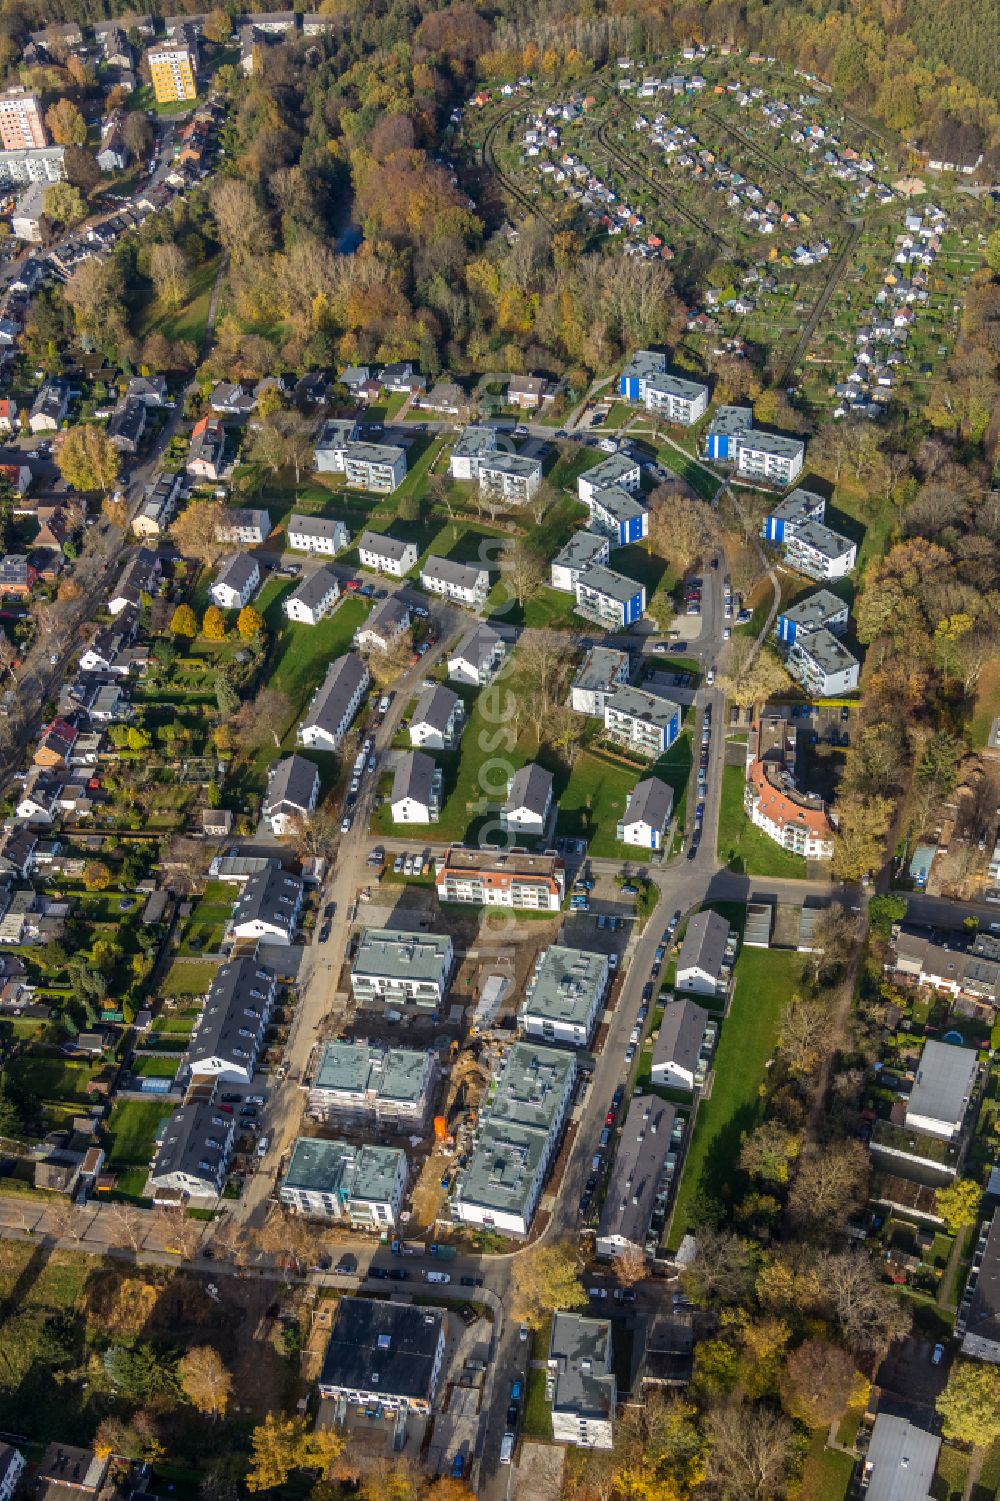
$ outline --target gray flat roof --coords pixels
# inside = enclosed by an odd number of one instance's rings
[[[495,1123],[502,1121],[548,1132],[562,1103],[568,1073],[575,1075],[575,1060],[570,1053],[524,1041],[515,1044],[508,1051],[489,1110],[490,1119]]]
[[[525,1015],[577,1025],[585,1025],[592,1012],[595,999],[603,990],[608,971],[607,956],[553,943],[544,953],[524,1008]]]
[[[713,435],[734,435],[752,428],[752,406],[723,405],[717,408],[711,418],[707,431]]]
[[[424,1052],[401,1048],[384,1050],[365,1042],[343,1042],[333,1041],[325,1046],[314,1081],[314,1088],[360,1095],[372,1090],[376,1097],[416,1103],[422,1097],[427,1068],[428,1055]]]
[[[389,976],[394,978],[438,981],[448,960],[450,951],[450,938],[424,932],[418,933],[389,929],[366,929],[363,933],[352,966],[352,974],[362,976]]]
[[[801,631],[809,631],[826,625],[828,621],[848,612],[848,607],[843,600],[828,590],[822,589],[805,597],[781,612],[783,618],[792,623]]]
[[[689,400],[695,400],[709,391],[706,384],[679,377],[666,372],[659,373],[648,379],[647,383],[653,390],[670,394]]]
[[[338,1140],[299,1137],[296,1141],[281,1187],[382,1203],[390,1199],[403,1153],[400,1149],[371,1145],[357,1145]]]
[[[616,1393],[616,1378],[608,1370],[611,1333],[609,1322],[558,1310],[553,1319],[548,1356],[549,1366],[555,1373],[553,1409],[600,1420],[608,1420],[614,1412]]]
[[[595,558],[605,553],[608,546],[608,538],[586,530],[576,532],[552,559],[552,565],[570,568],[582,568],[592,563]]]
[[[616,453],[581,474],[580,478],[596,488],[602,488],[618,484],[624,476],[631,473],[639,467],[637,460],[626,454]]]
[[[501,453],[484,457],[480,462],[480,473],[502,473],[529,478],[541,472],[542,464],[541,459],[515,454]]]
[[[452,457],[475,458],[494,453],[496,449],[497,437],[496,430],[492,427],[480,424],[471,424],[466,426],[454,443]]]
[[[675,717],[684,713],[681,706],[669,699],[627,685],[618,689],[608,702],[608,706],[615,711],[664,727],[669,727]]]
[[[974,1050],[934,1040],[925,1041],[918,1066],[915,1081],[907,1103],[906,1115],[922,1116],[948,1123],[963,1120],[977,1071],[977,1054]]]
[[[590,564],[584,569],[579,578],[579,584],[627,605],[642,588],[641,584],[601,565]]]
[[[830,559],[838,559],[851,551],[855,545],[851,539],[837,532],[818,520],[807,519],[800,522],[796,522],[793,541],[800,541]]]
[[[347,449],[347,462],[394,466],[401,458],[405,460],[406,452],[403,448],[395,445],[378,444],[365,442],[351,442]]]
[[[836,636],[825,627],[808,632],[804,638],[797,637],[792,652],[801,652],[818,665],[824,672],[831,673],[845,670],[858,664],[857,660]]]
[[[630,358],[624,367],[622,373],[623,377],[637,377],[641,379],[647,379],[655,374],[661,373],[665,369],[666,356],[660,352],[645,350],[637,350]]]
[[[627,521],[647,513],[648,508],[643,497],[635,495],[617,485],[609,485],[600,489],[593,497],[590,503],[604,510],[617,521]]]
[[[803,440],[782,435],[753,430],[744,434],[739,446],[752,451],[758,451],[780,457],[792,459],[804,453],[805,445]]]
[[[617,682],[616,675],[624,664],[627,668],[630,661],[629,654],[615,649],[595,646],[587,654],[574,680],[574,686],[586,691],[608,690],[620,686]]]

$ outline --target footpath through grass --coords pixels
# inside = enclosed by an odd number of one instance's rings
[[[806,861],[804,857],[785,850],[752,824],[744,809],[745,773],[739,766],[725,766],[723,772],[717,847],[719,858],[732,870],[749,875],[774,878],[804,879],[806,875]]]
[[[670,1226],[668,1245],[674,1251],[691,1225],[691,1212],[698,1197],[706,1196],[726,1208],[730,1200],[743,1133],[752,1132],[760,1117],[759,1087],[774,1049],[786,1005],[802,973],[803,958],[795,952],[743,948],[736,965],[735,989],[729,1014],[722,1023],[711,1096],[700,1104]]]

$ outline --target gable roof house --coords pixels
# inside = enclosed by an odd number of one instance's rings
[[[251,958],[226,962],[216,971],[186,1051],[186,1064],[193,1078],[208,1076],[226,1082],[251,1084],[277,994],[275,973]]]
[[[232,935],[235,940],[260,939],[284,946],[290,945],[296,932],[304,898],[304,886],[300,878],[287,873],[277,861],[268,861],[264,869],[253,873],[246,882],[235,906],[232,922]]]
[[[329,567],[322,566],[304,577],[284,602],[283,609],[287,618],[297,623],[315,626],[332,611],[340,597],[340,587],[338,578]]]
[[[362,649],[388,652],[410,627],[411,615],[408,604],[396,595],[390,594],[376,605],[369,617],[359,628],[355,636],[355,644]]]
[[[448,675],[450,680],[473,686],[483,686],[496,675],[507,656],[507,646],[503,639],[491,626],[484,624],[471,630],[448,660]]]
[[[536,763],[529,763],[515,772],[508,783],[508,797],[501,810],[501,824],[504,829],[517,834],[540,837],[544,834],[552,806],[553,775]]]
[[[417,750],[401,754],[396,766],[390,800],[393,823],[411,823],[426,824],[437,821],[440,814],[443,774],[431,757]]]
[[[956,1321],[956,1331],[962,1340],[961,1348],[964,1354],[1000,1366],[1000,1209],[982,1225]]]
[[[617,826],[617,838],[624,844],[655,850],[662,849],[665,834],[671,820],[673,801],[672,788],[657,777],[642,779],[629,793],[625,811]]]
[[[404,542],[386,535],[365,530],[358,541],[359,556],[362,566],[378,572],[383,572],[400,579],[416,565],[419,554],[415,542]]]
[[[336,750],[359,708],[371,679],[366,665],[356,653],[349,653],[337,659],[331,666],[324,681],[307,710],[299,729],[298,737],[302,744],[322,750]]]
[[[627,1116],[622,1124],[619,1141],[601,1212],[595,1248],[599,1257],[611,1259],[630,1247],[644,1253],[655,1251],[658,1239],[658,1227],[665,1223],[666,1208],[679,1162],[684,1123],[679,1120],[675,1106],[649,1094],[636,1094],[630,1102]]]
[[[216,481],[222,476],[225,445],[225,427],[221,419],[205,416],[196,423],[193,429],[185,468],[187,473],[193,477]]]
[[[29,427],[32,433],[51,432],[57,431],[65,419],[68,410],[70,393],[68,382],[60,379],[47,379],[41,386],[36,396],[29,413]]]
[[[726,993],[731,972],[730,950],[733,946],[729,924],[720,914],[707,909],[693,915],[688,924],[678,958],[675,985],[677,989],[710,996],[717,996]]]
[[[425,689],[418,698],[409,727],[410,745],[421,748],[442,750],[450,748],[456,743],[464,716],[464,705],[458,695],[442,685],[435,684]]]
[[[329,556],[334,556],[348,546],[350,538],[346,524],[342,520],[294,514],[289,519],[287,531],[287,544],[290,549]]]
[[[709,1013],[701,1006],[688,998],[672,1001],[665,1007],[653,1051],[650,1076],[653,1083],[659,1086],[692,1092],[697,1081],[698,1067],[709,1022]]]
[[[132,455],[136,454],[145,431],[147,408],[143,402],[126,398],[116,406],[108,425],[107,433],[112,443],[118,451]]]
[[[229,610],[243,607],[252,599],[260,583],[260,568],[256,557],[245,553],[237,553],[224,561],[210,591],[211,599],[219,608]]]
[[[319,773],[314,763],[294,753],[274,764],[268,776],[268,784],[263,806],[263,814],[274,834],[282,838],[298,819],[306,820],[316,807],[320,789]]]
[[[235,1115],[226,1115],[213,1103],[194,1101],[179,1108],[168,1120],[148,1179],[156,1202],[175,1203],[192,1200],[216,1202],[226,1181],[235,1135]]]
[[[128,607],[138,612],[141,607],[143,593],[155,593],[162,576],[162,564],[156,553],[144,547],[140,547],[122,572],[117,585],[107,603],[108,612],[113,616],[119,615]]]
[[[238,545],[257,546],[265,542],[270,532],[271,527],[270,514],[266,509],[258,508],[228,507],[225,512],[225,517],[217,532],[219,540]]]

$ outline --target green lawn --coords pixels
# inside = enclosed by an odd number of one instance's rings
[[[218,967],[215,962],[194,960],[182,963],[172,963],[160,986],[160,992],[166,996],[197,996],[205,994],[210,986]]]
[[[108,1155],[108,1167],[113,1171],[129,1168],[145,1167],[152,1157],[155,1137],[162,1118],[173,1113],[177,1105],[160,1100],[141,1101],[130,1100],[117,1102],[113,1105],[108,1125],[112,1143]]]
[[[74,1105],[84,1105],[90,1102],[85,1086],[103,1069],[103,1063],[90,1063],[28,1056],[15,1058],[9,1065],[11,1073],[23,1087],[44,1103],[51,1102]]]
[[[176,1075],[179,1064],[179,1058],[168,1058],[153,1056],[140,1056],[135,1058],[133,1065],[133,1072],[142,1077],[152,1077],[173,1079]]]
[[[785,1007],[801,975],[803,960],[797,953],[744,948],[737,961],[735,989],[729,1014],[723,1022],[714,1065],[715,1076],[711,1097],[700,1104],[671,1221],[668,1245],[676,1250],[685,1231],[691,1228],[691,1212],[699,1196],[705,1195],[725,1206],[729,1200],[743,1133],[753,1130],[761,1114],[758,1090],[774,1048]]]
[[[614,857],[626,850],[625,858],[635,857],[636,851],[618,843],[616,826],[618,818],[623,814],[629,793],[641,777],[638,771],[605,759],[600,755],[585,751],[579,755],[573,767],[568,784],[560,796],[557,829],[559,835],[588,838],[591,855]]]
[[[711,501],[719,487],[720,481],[712,473],[670,444],[666,443],[656,449],[658,461],[686,481],[697,496]]]
[[[852,1456],[826,1447],[826,1432],[822,1431],[813,1434],[803,1470],[799,1494],[810,1501],[844,1501],[854,1470],[855,1463]]]
[[[350,650],[355,632],[367,617],[370,607],[368,599],[357,596],[344,597],[333,612],[317,625],[312,627],[288,622],[281,611],[282,600],[295,588],[295,581],[282,581],[282,585],[263,601],[262,610],[270,630],[281,631],[273,655],[268,685],[280,689],[289,699],[291,713],[286,732],[298,721],[310,697],[323,680],[333,660]]]
[[[804,857],[784,850],[751,823],[744,810],[745,773],[739,766],[725,766],[723,772],[717,850],[720,857],[730,868],[749,875],[775,878],[804,878],[806,874],[806,861]]]
[[[210,299],[220,259],[215,257],[194,268],[191,275],[187,300],[176,312],[166,313],[158,306],[155,296],[151,294],[142,311],[139,326],[140,333],[162,332],[170,341],[188,340],[194,343],[200,352],[204,348]]]
[[[601,430],[617,431],[641,413],[636,406],[623,400],[613,402]]]
[[[581,618],[574,613],[575,599],[573,595],[544,585],[535,590],[522,607],[513,596],[505,579],[501,578],[494,585],[487,602],[486,617],[510,625],[521,625],[535,629],[550,628],[564,630],[580,630]]]
[[[551,1406],[546,1398],[546,1370],[530,1367],[527,1373],[527,1379],[522,1430],[526,1437],[552,1441],[552,1432]]]

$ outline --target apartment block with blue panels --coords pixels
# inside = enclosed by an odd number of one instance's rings
[[[764,519],[762,530],[764,540],[781,545],[786,542],[786,531],[790,533],[796,527],[811,521],[822,522],[825,514],[825,500],[823,496],[798,487],[775,505]]]
[[[655,758],[667,751],[679,735],[683,713],[682,707],[672,701],[636,688],[624,686],[611,696],[605,704],[605,728],[609,737],[649,758]]]
[[[734,463],[736,456],[735,447],[737,438],[752,428],[753,412],[751,407],[723,405],[716,410],[705,433],[705,456],[710,460],[721,463]]]
[[[646,402],[646,384],[652,377],[662,374],[666,368],[666,358],[664,354],[651,351],[637,351],[625,367],[620,377],[618,395],[627,400],[637,402]]]
[[[624,546],[641,541],[648,536],[648,507],[641,496],[634,495],[617,485],[611,485],[592,493],[587,503],[590,511],[590,528],[608,537],[612,547]]]
[[[584,569],[576,581],[576,609],[579,614],[609,630],[625,629],[640,619],[645,612],[646,594],[644,586],[600,565]]]
[[[794,604],[778,616],[776,631],[779,641],[789,647],[793,646],[797,638],[803,637],[816,630],[825,629],[839,636],[847,629],[849,617],[848,605],[829,590],[820,590]]]

